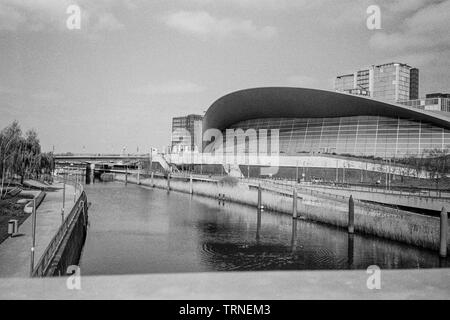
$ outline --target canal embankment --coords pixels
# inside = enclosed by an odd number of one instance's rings
[[[23,277],[52,275],[48,270],[60,270],[56,266],[64,266],[66,262],[71,264],[75,263],[74,255],[79,257],[86,232],[86,227],[82,231],[78,226],[78,220],[80,216],[77,209],[82,201],[86,207],[86,220],[87,212],[86,196],[80,187],[76,188],[72,185],[67,184],[64,192],[62,183],[54,183],[53,190],[47,191],[44,199],[40,190],[38,194],[36,200],[41,203],[36,210],[35,226],[33,223],[33,213],[20,226],[18,234],[5,240],[0,246],[0,277]],[[35,236],[35,244],[33,251],[33,228]],[[31,257],[34,250],[34,259]],[[83,219],[81,223],[87,224]],[[64,205],[64,215],[62,210]]]
[[[354,199],[354,228],[356,232],[375,236],[433,250],[440,250],[440,222],[439,218],[419,214],[361,201]],[[258,203],[258,191],[256,186],[242,181],[233,186],[213,179],[193,178],[191,182],[189,177],[172,177],[169,182],[166,177],[155,175],[153,177],[141,174],[139,178],[135,175],[129,175],[126,183],[138,183],[144,186],[165,189],[215,198],[219,201],[227,201],[256,207]],[[327,224],[342,228],[347,228],[349,220],[349,198],[336,196],[304,189],[297,189],[297,207],[299,218]],[[291,190],[263,182],[261,186],[262,190],[262,206],[267,210],[288,214],[293,214],[293,187]],[[125,182],[125,175],[116,174],[114,179]],[[447,240],[447,249],[450,244]]]

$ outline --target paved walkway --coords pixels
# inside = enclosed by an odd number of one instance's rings
[[[6,239],[0,246],[0,277],[29,277],[30,269],[30,251],[32,240],[32,215],[30,215],[24,223],[19,228],[19,235],[15,237]],[[37,210],[36,238],[35,259],[34,261],[36,265],[44,251],[58,229],[61,223],[61,212],[63,196],[62,184],[54,184],[53,187],[58,188],[62,188],[55,191],[47,191],[46,196]],[[66,202],[65,209],[66,215],[70,212],[74,204],[74,187],[70,185],[66,185]]]

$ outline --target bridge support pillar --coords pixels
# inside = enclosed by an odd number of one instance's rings
[[[441,211],[440,222],[440,256],[443,258],[447,257],[447,249],[448,229],[448,215],[447,211],[444,206]]]

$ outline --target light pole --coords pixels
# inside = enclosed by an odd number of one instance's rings
[[[63,168],[63,199],[61,215],[62,217],[62,223],[64,223],[65,204],[66,184],[66,175],[65,168]]]
[[[35,252],[36,232],[36,200],[34,197],[33,202],[32,222],[32,243],[31,250],[30,269],[30,277],[34,276],[33,275],[34,269],[34,258]]]

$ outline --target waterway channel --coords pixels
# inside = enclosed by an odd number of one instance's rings
[[[121,183],[96,183],[85,187],[90,203],[90,225],[80,264],[82,275],[93,275],[225,271],[286,270],[365,269],[369,266],[376,265],[383,269],[424,268],[450,267],[450,259],[440,259],[436,252],[374,237],[358,235],[349,236],[345,230],[303,220],[293,221],[291,216],[272,212],[263,212],[260,226],[257,225],[257,213],[255,208],[228,203],[220,204],[214,199],[174,192]]]

